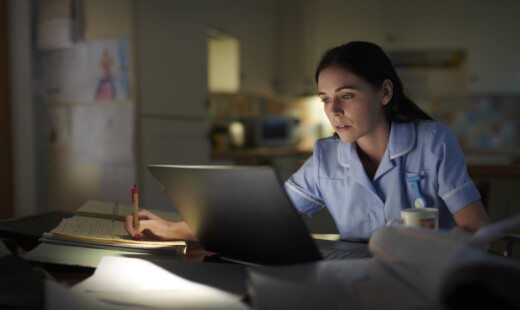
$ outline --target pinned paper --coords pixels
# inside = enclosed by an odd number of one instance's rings
[[[128,74],[129,56],[128,38],[116,38],[77,44],[72,48],[44,53],[43,57],[44,75],[44,100],[48,103],[76,103],[102,101],[128,100],[130,79]]]
[[[45,138],[47,146],[56,147],[60,147],[67,146],[69,143],[68,115],[67,108],[59,107],[57,108],[50,108],[45,111],[46,116],[45,119]]]
[[[134,163],[133,148],[134,114],[134,108],[133,104],[90,104],[71,108],[71,143],[73,160],[74,164],[83,165],[95,164],[93,165],[106,164],[131,165]]]
[[[41,1],[38,12],[37,35],[37,46],[39,50],[48,50],[66,48],[72,47],[77,39],[77,25],[78,25],[75,11],[77,7],[77,0],[54,0],[52,1]]]

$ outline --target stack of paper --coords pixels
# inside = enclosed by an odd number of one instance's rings
[[[51,231],[43,234],[41,241],[45,242],[86,247],[93,247],[128,251],[149,252],[166,252],[175,253],[179,251],[184,251],[185,241],[160,241],[152,239],[145,235],[142,240],[134,240],[124,228],[124,220],[125,216],[132,213],[132,207],[115,203],[110,203],[91,200],[80,207],[72,218],[64,218],[59,225]],[[173,213],[152,211],[168,220],[178,220],[181,218]]]

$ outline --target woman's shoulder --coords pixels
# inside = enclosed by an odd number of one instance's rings
[[[447,125],[434,120],[421,120],[415,121],[413,123],[418,136],[419,137],[442,135],[448,134],[449,135],[453,134],[451,128]]]
[[[455,134],[449,126],[445,124],[435,121],[428,120],[424,121],[414,122],[415,125],[417,145],[421,148],[426,148],[432,150],[439,150],[445,147],[445,146],[449,146],[450,149],[454,147],[459,148],[457,139]]]
[[[340,140],[340,139],[335,133],[334,135],[327,137],[321,138],[316,141],[315,146],[316,144],[323,145],[328,145],[337,144]]]
[[[341,140],[336,134],[332,136],[318,139],[315,143],[313,153],[316,158],[320,160],[326,158],[330,160],[330,157],[337,157],[338,148]]]
[[[341,140],[340,139],[337,135],[327,137],[318,139],[315,143],[314,146],[314,150],[315,154],[317,150],[326,150],[335,149],[339,146],[338,145]]]

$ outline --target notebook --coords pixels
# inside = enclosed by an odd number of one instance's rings
[[[175,208],[181,215],[204,248],[209,251],[219,253],[223,258],[256,264],[271,265],[301,263],[319,260],[323,257],[316,243],[312,238],[303,220],[288,197],[274,168],[266,166],[194,166],[172,165],[151,165],[147,167]]]

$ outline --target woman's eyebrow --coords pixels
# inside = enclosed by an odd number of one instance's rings
[[[345,89],[350,89],[357,90],[360,88],[354,85],[345,85],[343,86],[342,86],[334,90],[336,91],[333,92],[338,92]],[[320,92],[319,91],[318,96],[325,95],[325,92]]]

